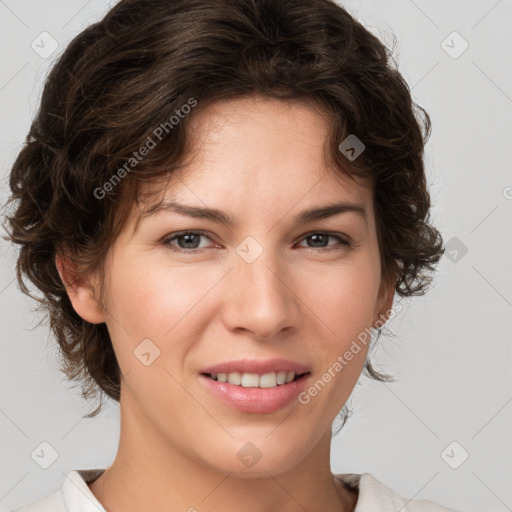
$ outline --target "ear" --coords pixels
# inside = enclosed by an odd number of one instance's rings
[[[55,258],[55,263],[60,277],[65,287],[71,302],[77,314],[85,320],[91,323],[96,324],[102,323],[106,321],[106,316],[100,304],[99,297],[99,293],[95,290],[95,286],[90,282],[89,277],[84,277],[78,273],[76,264],[68,257],[58,253]]]
[[[374,321],[373,323],[381,326],[387,321],[391,313],[395,290],[395,280],[388,278],[390,279],[382,279],[377,301]]]

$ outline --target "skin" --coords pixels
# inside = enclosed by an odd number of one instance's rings
[[[311,383],[319,379],[362,331],[388,318],[395,287],[382,279],[371,188],[355,182],[326,165],[323,146],[327,137],[328,119],[314,104],[253,97],[218,102],[197,113],[189,121],[191,155],[185,169],[160,188],[161,195],[191,205],[221,209],[236,220],[232,227],[163,210],[136,223],[140,211],[135,205],[127,226],[107,254],[104,308],[98,299],[98,276],[77,280],[68,260],[56,259],[60,274],[66,286],[76,312],[89,322],[106,323],[124,377],[121,384],[121,431],[118,452],[113,464],[89,487],[108,511],[172,510],[221,512],[305,511],[351,511],[355,506],[358,495],[334,483],[330,468],[331,424],[352,392],[363,368],[367,350],[363,348],[306,406],[296,401],[283,409],[269,414],[243,413],[218,401],[201,383],[198,374],[203,367],[238,358],[261,359],[280,357],[304,363],[312,370]],[[363,205],[368,213],[367,223],[352,211],[300,226],[292,220],[300,211],[341,200]],[[236,247],[250,235],[264,248],[262,254],[250,264],[237,254]],[[160,349],[160,355],[147,367],[134,354],[134,350],[147,337]],[[236,453],[249,441],[261,451],[262,458],[250,468],[241,463]],[[163,243],[175,232],[198,229],[206,231],[210,237],[174,238],[171,245]],[[305,235],[326,232],[351,238],[353,246],[342,245],[337,238],[322,237],[316,242]],[[196,244],[206,252],[193,255]]]

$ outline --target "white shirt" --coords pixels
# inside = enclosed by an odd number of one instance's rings
[[[354,512],[458,512],[454,510],[446,508],[434,502],[426,500],[409,500],[397,494],[374,477],[369,473],[353,474],[333,474],[336,479],[347,484],[352,487],[359,487],[359,493],[358,500]],[[87,482],[92,482],[103,473],[104,469],[71,470],[61,489],[37,501],[17,509],[11,512],[107,512],[88,487]]]

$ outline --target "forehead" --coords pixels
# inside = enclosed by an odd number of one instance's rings
[[[321,170],[325,169],[324,150],[331,119],[330,114],[311,100],[283,100],[255,95],[218,101],[194,112],[189,121],[187,133],[187,147],[189,156],[213,162],[218,158],[228,158],[235,163],[262,167],[271,162],[277,172],[287,160],[297,167],[297,161],[302,160],[309,165],[311,171],[312,164]]]
[[[370,182],[359,179],[353,180],[340,170],[328,165],[325,155],[330,120],[329,115],[313,102],[294,102],[258,97],[245,97],[219,101],[195,112],[187,128],[187,147],[186,155],[179,170],[142,185],[139,191],[139,216],[155,210],[159,201],[171,199],[198,206],[243,212],[245,219],[255,215],[271,216],[273,212],[279,214],[296,208],[342,201],[363,205],[372,216],[372,188]]]

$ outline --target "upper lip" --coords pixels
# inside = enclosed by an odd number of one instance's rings
[[[213,374],[238,372],[241,373],[252,373],[263,374],[281,371],[294,372],[297,374],[301,374],[309,372],[309,369],[305,366],[296,362],[289,360],[277,358],[261,360],[252,360],[246,359],[234,360],[207,367],[201,370],[201,373]]]

